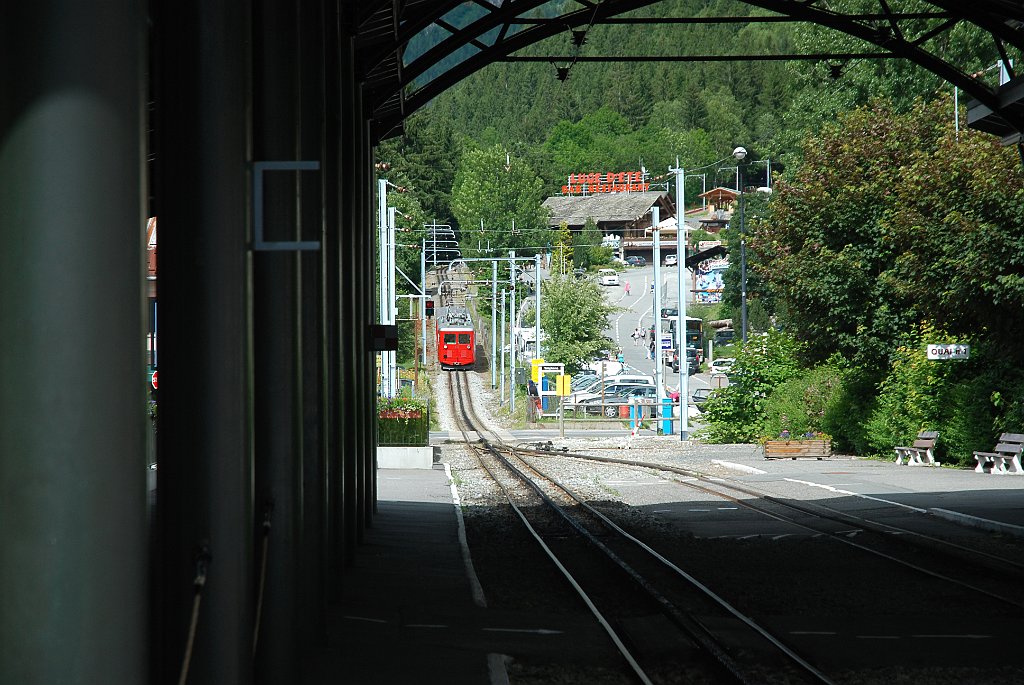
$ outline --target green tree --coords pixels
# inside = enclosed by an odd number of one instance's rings
[[[822,360],[836,350],[868,369],[886,366],[889,352],[922,319],[934,319],[953,334],[990,329],[1016,340],[1024,331],[1022,277],[1024,273],[1024,236],[1020,229],[1024,215],[1024,178],[1011,150],[1001,148],[993,137],[961,130],[958,141],[948,117],[948,101],[938,101],[901,114],[882,102],[850,113],[804,143],[804,161],[796,172],[776,185],[767,221],[758,224],[747,245],[758,256],[750,263],[784,311],[787,325],[806,345],[811,359]],[[1020,358],[1020,346],[1009,345],[1006,352]]]
[[[452,189],[452,209],[461,229],[462,252],[465,257],[488,256],[507,256],[508,249],[517,249],[520,253],[533,254],[549,242],[550,236],[545,209],[542,204],[541,180],[522,160],[508,153],[500,145],[485,149],[469,149],[463,156]]]
[[[559,226],[554,247],[553,262],[551,270],[564,275],[571,272],[574,261],[574,247],[571,233],[566,222],[562,221]]]
[[[605,302],[603,295],[595,283],[553,274],[548,280],[542,283],[541,325],[545,336],[544,349],[545,360],[565,364],[567,373],[574,374],[606,348],[607,342],[603,332],[608,326],[608,318],[614,309]]]

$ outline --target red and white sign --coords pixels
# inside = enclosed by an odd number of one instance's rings
[[[568,178],[568,185],[562,185],[562,194],[589,193],[642,192],[649,190],[649,184],[644,181],[644,174],[640,171],[632,171],[628,172],[594,173],[578,173],[570,174]]]
[[[151,384],[154,389],[158,389],[158,371],[155,370],[152,374],[151,379]]]

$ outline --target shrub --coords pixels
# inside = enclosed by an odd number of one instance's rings
[[[843,392],[845,370],[833,362],[807,371],[780,384],[766,400],[764,408],[765,416],[763,438],[772,439],[787,431],[790,436],[797,438],[808,433],[824,433],[832,435],[829,429],[836,424],[833,417]]]
[[[401,396],[392,398],[378,398],[378,444],[384,446],[422,446],[428,444],[429,434],[429,414],[426,402],[408,397]]]
[[[695,433],[695,437],[712,443],[741,442],[752,442],[764,435],[766,415],[765,408],[767,398],[777,387],[795,376],[800,371],[796,362],[801,346],[790,336],[784,332],[770,331],[767,335],[750,338],[746,344],[741,345],[731,372],[729,385],[711,396],[701,408],[707,425]]]

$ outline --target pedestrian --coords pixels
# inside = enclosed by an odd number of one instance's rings
[[[626,296],[630,296],[630,285],[628,281],[628,280],[624,282],[624,291]]]
[[[655,290],[655,285],[653,281],[652,281],[650,285],[650,292],[653,294]]]
[[[650,359],[653,360],[655,359],[655,341],[652,336],[652,338],[649,347],[650,355]]]

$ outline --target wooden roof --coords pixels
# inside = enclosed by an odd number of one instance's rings
[[[600,193],[588,195],[569,195],[548,197],[542,205],[550,210],[549,224],[554,227],[564,221],[571,226],[582,226],[589,217],[598,223],[627,223],[636,221],[647,215],[655,204],[659,205],[667,215],[674,215],[674,206],[670,197],[659,190],[646,192]]]

